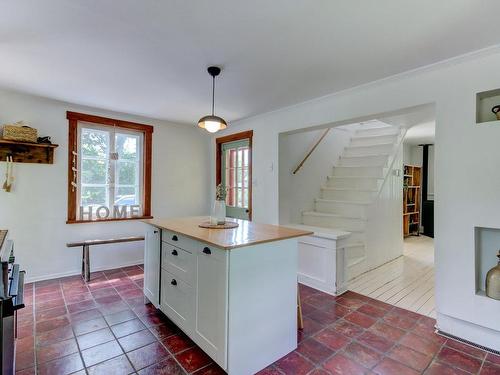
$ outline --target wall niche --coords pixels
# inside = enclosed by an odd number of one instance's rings
[[[486,273],[498,263],[497,254],[500,248],[500,229],[498,228],[475,227],[475,259],[476,281],[476,294],[486,297],[485,290]]]
[[[492,90],[476,93],[476,124],[491,122],[500,122],[495,113],[493,113],[492,108],[496,106],[500,105],[500,89]]]

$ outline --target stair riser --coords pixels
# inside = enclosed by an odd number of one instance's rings
[[[354,230],[364,230],[366,222],[358,219],[354,219],[335,217],[327,217],[311,215],[303,215],[303,224],[313,226],[317,226],[331,228],[342,229],[347,231]]]
[[[370,146],[356,147],[346,147],[343,155],[346,157],[353,156],[359,156],[379,154],[386,154],[388,155],[392,153],[393,149],[393,144],[383,144],[379,145]]]
[[[377,156],[372,156],[350,157],[341,157],[339,165],[342,166],[352,166],[356,167],[367,166],[384,166],[387,164],[388,156],[386,155],[379,155]]]
[[[320,201],[316,201],[315,204],[315,211],[327,213],[333,213],[350,217],[355,217],[366,218],[366,210],[365,205],[345,203],[332,202]]]
[[[349,238],[349,242],[362,242],[364,243],[366,238],[365,237],[365,233],[363,232],[351,232],[351,234]]]
[[[369,270],[368,269],[367,261],[365,260],[358,263],[351,265],[348,264],[347,270],[348,280],[349,281],[359,276],[365,272]]]
[[[322,189],[321,195],[323,199],[336,200],[346,201],[365,202],[371,202],[374,196],[374,192],[365,191],[343,190],[334,190]]]
[[[381,128],[363,129],[357,130],[355,134],[358,136],[372,136],[391,135],[395,135],[399,134],[399,129],[397,128],[392,127],[388,127],[386,128]]]
[[[333,167],[333,176],[352,176],[369,177],[384,178],[384,167],[363,167],[349,168],[345,168],[341,166]]]
[[[347,246],[346,253],[348,261],[348,265],[350,260],[366,256],[366,249],[364,245],[348,247]]]
[[[395,135],[386,135],[388,136],[372,137],[353,137],[351,140],[350,146],[370,146],[391,143],[395,143],[397,136]]]
[[[378,189],[379,185],[379,180],[372,178],[343,178],[336,176],[334,176],[327,179],[327,186],[332,187],[340,188],[365,189],[371,190],[372,189]]]

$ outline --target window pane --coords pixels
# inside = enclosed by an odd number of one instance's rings
[[[249,151],[248,153],[249,149],[247,148],[245,148],[243,152],[243,166],[246,167],[249,165]]]
[[[126,134],[116,134],[115,141],[115,148],[119,155],[119,159],[125,159],[132,160],[137,158],[138,138],[137,136]]]
[[[82,183],[95,184],[105,184],[107,177],[107,165],[106,161],[102,160],[83,159],[82,164],[81,179]]]
[[[237,187],[242,187],[242,169],[240,168],[239,167],[236,171],[237,183]]]
[[[125,205],[129,206],[132,205],[136,205],[140,204],[137,193],[138,189],[135,187],[117,187],[116,189],[115,200],[114,205],[120,206]]]
[[[115,182],[119,185],[135,185],[136,181],[137,165],[135,162],[126,162],[118,161],[116,180]]]
[[[248,202],[249,190],[248,189],[244,189],[243,192],[243,206],[244,208],[248,208],[249,204],[248,206]]]
[[[249,185],[249,173],[248,168],[244,168],[242,172],[243,174],[243,183],[245,187],[248,187]]]
[[[105,158],[107,158],[109,154],[109,133],[104,131],[96,130],[95,129],[83,128],[81,134],[81,152],[83,156]]]
[[[106,192],[107,190],[105,186],[99,187],[91,187],[83,186],[81,190],[81,205],[85,207],[86,206],[97,206],[106,205]]]

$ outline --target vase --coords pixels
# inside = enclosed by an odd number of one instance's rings
[[[486,295],[491,298],[498,300],[500,300],[500,250],[497,255],[498,259],[498,264],[494,267],[488,271],[486,278]]]
[[[226,213],[226,205],[224,200],[215,200],[210,221],[212,225],[220,225],[225,223]]]

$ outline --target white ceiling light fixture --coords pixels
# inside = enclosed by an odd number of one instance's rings
[[[198,127],[202,128],[206,130],[211,133],[214,133],[220,130],[227,128],[227,124],[224,119],[214,114],[215,96],[215,77],[219,75],[221,71],[221,68],[216,66],[211,66],[207,68],[208,73],[212,76],[212,111],[211,115],[203,116],[198,122]]]

